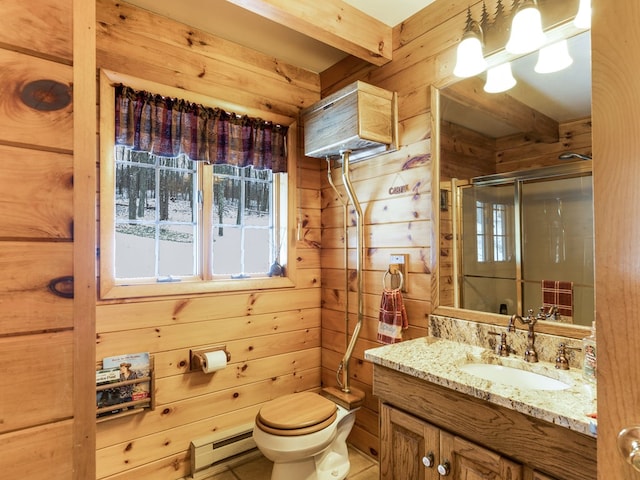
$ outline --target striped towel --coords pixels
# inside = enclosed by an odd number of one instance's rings
[[[402,330],[408,329],[408,320],[400,289],[387,289],[383,289],[379,313],[377,340],[382,343],[390,344],[402,341]]]
[[[565,281],[542,280],[542,292],[543,306],[546,310],[556,305],[561,316],[566,317],[573,317],[573,282]]]

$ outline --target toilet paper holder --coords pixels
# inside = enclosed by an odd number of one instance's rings
[[[226,354],[227,362],[231,361],[231,355],[226,349],[226,345],[213,345],[204,347],[190,350],[190,371],[195,371],[199,370],[201,371],[205,356],[205,354],[214,352],[222,350]]]

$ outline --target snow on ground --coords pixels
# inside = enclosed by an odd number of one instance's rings
[[[116,255],[115,268],[117,278],[155,277],[155,229],[153,225],[121,224],[116,229]],[[185,225],[172,225],[165,229],[158,243],[159,267],[159,276],[190,276],[194,274],[194,260],[192,227]],[[240,230],[232,227],[223,227],[223,236],[218,236],[218,226],[214,230],[214,272],[224,274],[240,273],[240,251],[241,245]],[[267,272],[269,268],[268,261],[269,255],[268,230],[256,230],[247,234],[245,241],[245,271],[250,272]],[[191,222],[190,201],[172,201],[169,205],[170,209],[169,216],[171,221]],[[128,221],[128,208],[126,199],[120,198],[116,204],[116,218],[122,221]],[[153,199],[147,201],[144,218],[139,220],[153,221],[155,213],[155,203]],[[267,215],[252,215],[245,223],[253,225],[268,225]],[[225,215],[223,221],[233,225],[236,219],[235,210]]]

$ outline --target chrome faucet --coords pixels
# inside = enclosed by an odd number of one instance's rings
[[[527,345],[524,354],[524,360],[533,363],[538,362],[537,352],[535,350],[535,333],[534,329],[535,325],[541,316],[533,314],[533,309],[529,309],[527,317],[523,317],[517,314],[513,314],[510,318],[507,328],[508,332],[515,332],[515,322],[518,321],[523,324],[528,326]]]

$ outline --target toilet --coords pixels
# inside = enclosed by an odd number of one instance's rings
[[[349,410],[314,392],[301,392],[282,396],[264,404],[257,415],[253,433],[254,442],[265,457],[273,462],[272,480],[342,480],[347,476],[350,466],[346,440],[354,424],[356,408]]]

